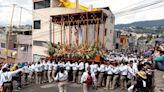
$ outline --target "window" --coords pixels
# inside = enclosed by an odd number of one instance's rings
[[[28,45],[26,45],[22,44],[21,47],[21,51],[26,52],[28,51]]]
[[[5,48],[5,43],[1,43],[1,48]]]
[[[107,29],[105,27],[105,31],[104,36],[107,36]]]
[[[34,2],[34,9],[39,9],[46,8],[50,7],[50,0],[44,0],[42,1]]]
[[[47,43],[44,41],[33,41],[33,45],[38,46],[43,46],[43,43]]]
[[[115,21],[114,17],[111,17],[110,22],[113,23],[114,23],[114,19]]]
[[[117,32],[117,38],[120,38],[120,32]]]
[[[46,57],[41,55],[33,54],[33,60],[34,62],[38,62],[42,59],[40,58],[46,58]]]
[[[40,20],[35,20],[34,23],[34,29],[40,29],[41,28],[40,25],[41,25]]]
[[[13,47],[14,49],[17,48],[17,44],[14,43]]]

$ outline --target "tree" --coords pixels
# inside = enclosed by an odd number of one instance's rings
[[[45,44],[44,45],[47,49],[46,51],[45,49],[45,53],[50,57],[54,57],[53,56],[56,52],[57,47],[58,48],[57,44],[51,43],[52,42],[48,42]]]

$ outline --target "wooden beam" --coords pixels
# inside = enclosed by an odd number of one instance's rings
[[[99,19],[98,18],[96,19],[97,23],[96,26],[97,24],[96,29],[97,32],[96,37],[96,47],[99,47],[99,25],[100,27],[99,23]]]

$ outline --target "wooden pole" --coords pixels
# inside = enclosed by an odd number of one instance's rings
[[[19,31],[21,31],[21,18],[22,18],[22,7],[20,8]],[[18,53],[19,41],[18,41],[18,36],[16,35],[17,36],[17,39],[16,40],[17,40],[16,47],[17,47],[17,60],[20,60],[18,59],[18,55],[19,53]],[[23,33],[23,34],[25,34]],[[15,60],[16,60],[16,59]],[[16,61],[15,62],[16,62]]]
[[[102,12],[102,17],[101,22],[103,26],[103,31],[102,29],[103,33],[103,44],[102,44],[104,48],[105,44],[104,46],[105,33],[105,27],[104,16]]]
[[[69,26],[68,24],[69,28],[69,45],[71,48],[71,39],[72,35],[71,37],[72,34],[71,29],[71,25],[70,16],[68,14],[68,18]]]
[[[87,18],[86,22],[87,20],[86,29],[86,42],[85,42],[88,46],[88,12],[87,14]]]
[[[62,29],[62,21],[63,23],[62,18],[61,16],[61,46],[62,44],[62,37],[63,39],[62,34],[63,36]]]
[[[8,50],[10,45],[9,45],[11,33],[12,31],[12,24],[14,13],[15,8],[15,4],[13,4],[12,16],[11,17],[10,24],[9,31],[7,35],[7,39],[6,42],[7,40],[6,45],[6,51],[7,49],[6,58],[6,63],[8,60]]]
[[[77,31],[77,47],[79,44],[79,28],[80,30],[79,21],[81,20],[78,20],[77,23],[78,28]]]
[[[65,23],[63,23],[64,30],[63,28],[64,34],[63,32],[64,39],[63,37],[64,41],[64,44],[66,44],[66,36],[65,27]]]
[[[97,19],[97,23],[96,32],[97,30],[96,39],[96,46],[99,47],[99,19],[97,17],[96,21]]]
[[[50,17],[50,24],[49,28],[50,34],[49,33],[50,37],[50,41],[52,44],[52,17]]]
[[[55,25],[53,21],[53,43],[55,43]]]

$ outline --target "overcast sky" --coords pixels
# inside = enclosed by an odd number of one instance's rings
[[[155,0],[121,0],[79,0],[82,5],[88,6],[93,5],[93,7],[104,7],[109,6],[112,12],[115,13],[119,11],[125,10],[129,8],[131,8],[137,4],[139,5],[144,3],[148,3]],[[116,16],[116,24],[125,23],[129,23],[137,21],[149,20],[164,19],[164,7],[162,7],[160,6],[162,5],[164,6],[164,3],[162,3],[158,5],[153,7],[155,9],[147,10],[141,10],[136,12],[138,13],[130,13],[130,15],[122,16]],[[12,12],[12,7],[0,7],[0,25],[9,24],[10,22]],[[17,4],[21,6],[29,9],[32,10],[32,0],[0,0],[0,6],[3,5],[8,5]],[[31,13],[28,12],[23,10],[22,20],[22,24],[31,24],[32,20],[32,16]],[[19,23],[19,16],[20,8],[16,8],[15,10],[13,23],[14,25],[18,25]],[[73,2],[75,0],[69,0]],[[143,1],[143,3],[140,2]],[[139,2],[141,3],[138,3]],[[157,7],[159,8],[156,8]]]

